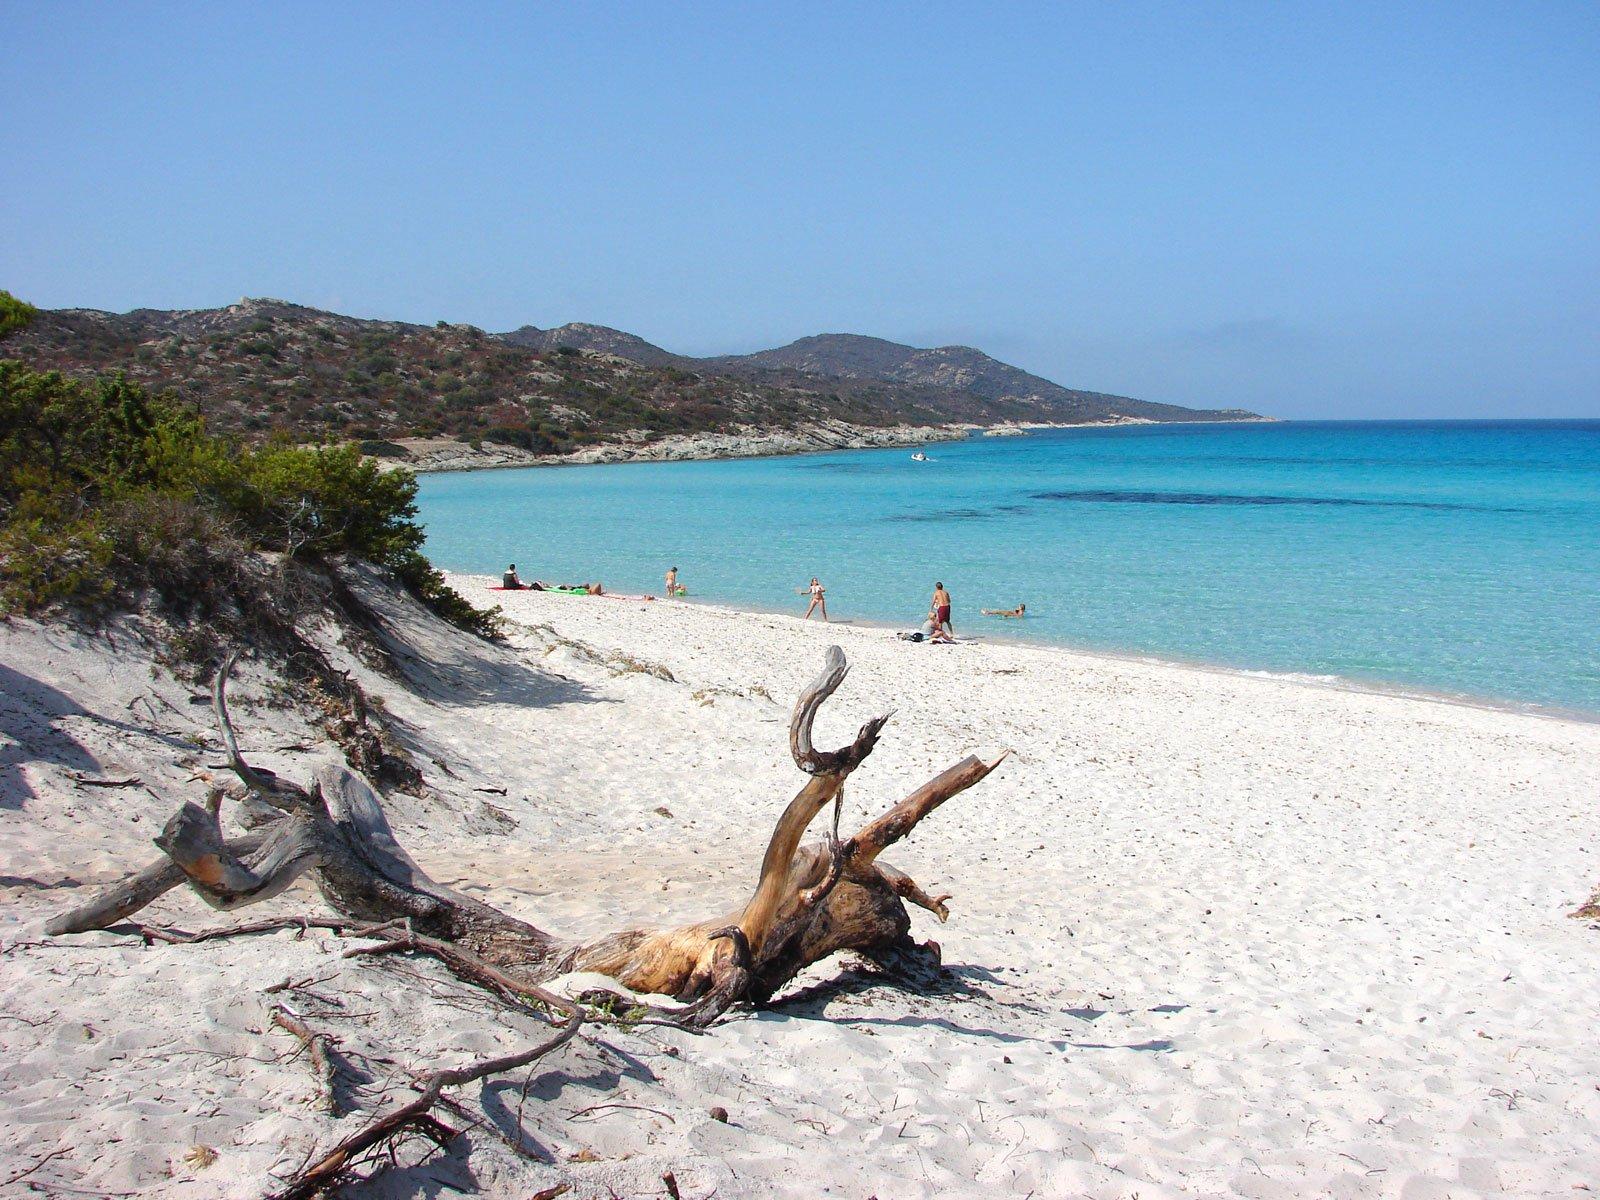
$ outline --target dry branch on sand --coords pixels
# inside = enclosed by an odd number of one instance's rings
[[[1597,886],[1594,892],[1586,902],[1570,914],[1573,918],[1585,920],[1600,920],[1600,886]]]
[[[230,766],[246,786],[250,834],[230,840],[218,822],[222,793],[212,789],[204,806],[186,802],[155,840],[166,856],[48,924],[57,935],[109,927],[185,881],[212,906],[230,911],[279,894],[310,870],[329,904],[351,922],[375,926],[361,933],[386,939],[351,954],[414,952],[437,958],[459,977],[513,1003],[532,1001],[566,1016],[557,1033],[533,1050],[427,1076],[417,1099],[373,1121],[295,1178],[281,1196],[309,1196],[340,1178],[359,1154],[409,1131],[440,1141],[451,1133],[429,1113],[444,1089],[523,1065],[557,1048],[575,1034],[586,1013],[540,986],[558,975],[579,971],[607,975],[633,991],[672,996],[687,1006],[656,1015],[687,1027],[704,1028],[739,1001],[762,1005],[806,966],[848,949],[881,962],[907,956],[937,962],[937,945],[912,941],[907,901],[946,919],[945,896],[931,896],[879,856],[939,805],[985,778],[1000,762],[968,757],[929,781],[843,842],[837,833],[844,781],[871,754],[888,717],[869,719],[850,744],[834,751],[815,750],[811,733],[817,714],[849,670],[841,649],[831,647],[822,672],[799,696],[790,722],[790,753],[808,780],[780,816],[772,832],[753,893],[739,910],[714,920],[663,930],[628,929],[579,943],[560,938],[434,881],[395,840],[376,790],[346,767],[328,767],[305,787],[250,766],[240,754],[227,708],[226,687],[236,654],[217,673],[212,700]],[[801,846],[808,825],[832,803],[833,827],[825,842]],[[316,1055],[315,1034],[287,1026]]]

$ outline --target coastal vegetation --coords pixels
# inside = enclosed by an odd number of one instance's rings
[[[253,445],[236,436],[214,435],[194,409],[168,395],[155,395],[120,374],[83,382],[0,359],[0,609],[27,614],[64,606],[87,613],[132,608],[148,600],[181,616],[294,611],[293,592],[304,583],[301,571],[348,555],[385,568],[444,618],[485,637],[496,634],[496,617],[472,607],[447,587],[422,554],[423,532],[415,520],[416,479],[407,472],[385,472],[351,446],[295,445],[277,438]]]
[[[0,337],[25,327],[34,319],[38,310],[32,305],[18,299],[8,291],[0,289]]]

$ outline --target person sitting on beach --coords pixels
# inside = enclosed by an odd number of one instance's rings
[[[809,587],[810,602],[803,619],[809,619],[813,611],[820,608],[822,618],[825,622],[829,622],[825,598],[825,590],[816,577],[812,577]]]
[[[994,609],[982,609],[981,614],[986,615],[1008,618],[1024,618],[1026,610],[1026,603],[1020,603],[1013,609],[1004,610]]]
[[[900,640],[915,642],[933,642],[943,644],[952,644],[955,640],[944,626],[939,622],[937,610],[930,610],[920,628],[914,631],[900,633],[896,635]]]
[[[505,590],[522,590],[527,586],[519,578],[515,564],[511,563],[503,575],[501,587]]]

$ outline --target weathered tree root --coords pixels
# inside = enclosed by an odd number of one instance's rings
[[[691,1005],[671,1016],[688,1027],[705,1027],[738,1001],[762,1004],[804,967],[841,950],[881,953],[912,947],[906,901],[947,918],[946,896],[932,896],[878,857],[938,806],[986,777],[1002,760],[965,759],[925,784],[848,839],[800,846],[804,832],[824,807],[838,803],[844,782],[872,751],[888,717],[868,720],[850,746],[819,752],[812,744],[812,725],[823,703],[839,688],[848,670],[842,650],[832,647],[822,673],[797,700],[790,727],[791,753],[808,780],[777,820],[752,895],[740,910],[723,918],[667,930],[625,930],[583,943],[568,942],[433,881],[395,840],[376,792],[347,767],[323,768],[308,788],[249,766],[239,752],[224,694],[234,656],[218,672],[212,699],[230,764],[268,820],[245,838],[226,839],[219,824],[220,793],[212,792],[205,807],[186,802],[155,840],[167,857],[48,924],[54,934],[106,928],[186,880],[211,906],[231,911],[280,893],[305,871],[313,871],[327,902],[355,923],[405,923],[406,933],[387,948],[427,952],[500,994],[521,993],[567,971],[589,971],[611,976],[633,991],[670,995]]]
[[[335,1093],[334,1068],[329,1052],[332,1039],[327,1035],[314,1032],[300,1015],[294,1012],[282,1002],[273,1006],[270,1020],[276,1025],[292,1035],[301,1043],[309,1058],[316,1087],[315,1107],[320,1111],[336,1117],[341,1114]]]
[[[789,728],[792,757],[809,779],[776,822],[752,896],[740,910],[720,919],[667,930],[627,930],[582,943],[567,942],[432,880],[395,840],[377,794],[362,777],[343,767],[324,768],[307,787],[250,766],[240,754],[226,703],[226,683],[237,656],[230,656],[214,680],[213,704],[230,766],[247,788],[245,819],[256,828],[242,838],[224,838],[218,817],[223,794],[213,788],[204,807],[187,802],[154,840],[166,856],[47,925],[54,935],[108,928],[185,881],[213,907],[230,911],[278,894],[311,870],[326,900],[346,919],[277,918],[191,934],[137,924],[145,939],[186,944],[287,928],[316,928],[382,940],[347,951],[346,957],[415,952],[436,958],[458,977],[511,1004],[565,1017],[554,1035],[528,1050],[426,1075],[417,1098],[375,1118],[291,1178],[270,1200],[307,1200],[351,1180],[364,1156],[416,1134],[443,1148],[457,1133],[431,1114],[435,1105],[462,1111],[443,1091],[530,1064],[570,1041],[587,1018],[705,1029],[737,1001],[764,1004],[803,967],[846,949],[874,959],[918,958],[937,965],[937,946],[912,942],[907,901],[946,919],[948,895],[932,896],[879,857],[939,805],[985,778],[1002,760],[965,759],[918,789],[845,841],[837,837],[844,781],[871,753],[888,717],[870,719],[849,746],[822,752],[812,747],[812,722],[848,672],[843,652],[833,647],[821,675],[799,696]],[[606,974],[633,991],[671,995],[687,1005],[679,1010],[633,1005],[619,1018],[585,1008],[542,987],[543,982],[572,970]],[[306,1046],[324,1107],[335,1104],[327,1040],[281,1003],[271,1018]],[[801,847],[804,830],[831,802],[834,826],[825,842]]]
[[[374,934],[389,927],[393,923],[372,927],[364,927],[354,922],[304,917],[290,917],[263,920],[239,925],[209,929],[192,933],[139,923],[131,924],[135,931],[149,943],[158,941],[169,944],[185,945],[290,929],[295,929],[299,937],[313,929],[327,930],[339,934],[350,933],[354,935]]]
[[[282,1189],[272,1194],[268,1200],[309,1200],[347,1181],[353,1168],[364,1153],[391,1143],[408,1133],[418,1133],[443,1149],[458,1133],[431,1115],[431,1109],[440,1102],[444,1088],[460,1086],[526,1066],[566,1044],[576,1036],[584,1020],[583,1010],[577,1005],[548,993],[549,1002],[567,1016],[552,1036],[528,1050],[475,1062],[462,1067],[438,1070],[427,1076],[417,1098],[373,1120],[340,1142],[316,1162],[297,1172]]]

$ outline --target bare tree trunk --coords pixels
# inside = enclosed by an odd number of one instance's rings
[[[444,958],[459,973],[469,959],[525,990],[564,972],[582,970],[608,975],[631,989],[697,1002],[686,1018],[707,1025],[739,999],[762,1004],[807,965],[844,949],[879,955],[912,948],[906,900],[946,918],[945,896],[930,897],[909,877],[877,859],[945,800],[978,783],[1003,760],[965,759],[927,783],[847,840],[800,846],[807,827],[826,806],[838,803],[845,780],[872,751],[888,717],[868,720],[850,746],[818,752],[811,742],[816,713],[843,681],[848,669],[840,648],[828,650],[824,670],[798,699],[790,725],[791,753],[808,779],[774,826],[753,892],[741,909],[717,919],[665,930],[624,930],[582,943],[564,940],[433,881],[396,841],[377,794],[364,779],[344,767],[323,768],[306,788],[250,767],[238,752],[224,693],[233,658],[218,672],[213,701],[231,766],[273,820],[251,835],[230,841],[223,836],[218,819],[220,793],[213,792],[205,807],[186,802],[155,841],[166,857],[48,925],[54,935],[108,927],[184,881],[214,907],[233,910],[279,894],[304,872],[312,871],[325,898],[336,911],[362,923],[405,922],[412,948]]]

